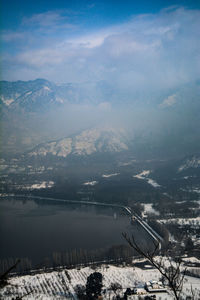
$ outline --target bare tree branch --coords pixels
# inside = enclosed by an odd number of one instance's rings
[[[11,266],[8,270],[1,275],[0,276],[0,287],[3,287],[7,282],[7,277],[8,275],[11,271],[12,270],[19,264],[20,260],[17,260],[15,264]]]
[[[163,259],[163,257],[159,260],[155,258],[156,255],[159,249],[159,242],[157,243],[154,242],[154,248],[152,252],[145,252],[137,243],[133,235],[132,235],[131,239],[126,233],[122,233],[123,236],[130,246],[131,247],[139,254],[148,260],[160,273],[166,280],[174,295],[176,300],[179,300],[182,289],[186,271],[186,269],[185,268],[183,272],[181,272],[181,260],[175,262],[170,258],[168,257],[167,261],[169,264],[169,268],[166,264]]]

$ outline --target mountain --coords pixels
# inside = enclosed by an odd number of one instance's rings
[[[35,79],[37,80],[25,81],[18,81],[14,82],[4,81],[0,81],[0,103],[9,110],[22,110],[26,112],[42,112],[55,107],[56,106],[60,106],[67,103],[80,104],[86,103],[94,104],[106,101],[112,97],[112,91],[103,81],[95,82],[73,83],[56,84],[44,79]]]
[[[92,82],[56,84],[44,79],[38,79],[30,81],[18,81],[14,82],[0,81],[0,100],[2,127],[1,138],[2,144],[1,149],[2,153],[21,153],[31,149],[36,145],[51,140],[56,140],[84,130],[88,128],[102,127],[106,124],[113,128],[118,127],[128,129],[135,148],[133,150],[139,154],[143,154],[147,157],[182,157],[198,152],[200,148],[199,130],[200,122],[199,113],[200,105],[199,98],[200,86],[199,82],[192,83],[181,86],[177,89],[164,91],[159,95],[157,93],[146,96],[135,97],[118,90],[121,87],[111,86],[103,80],[96,82]],[[66,149],[71,153],[70,146]]]
[[[128,150],[128,140],[123,130],[117,130],[110,128],[106,128],[102,129],[94,128],[96,129],[86,130],[77,135],[70,137],[68,137],[54,141],[49,142],[39,145],[29,152],[29,156],[46,156],[50,154],[54,156],[61,157],[66,157],[70,155],[82,156],[83,155],[89,155],[97,153],[106,153],[119,152]]]
[[[61,100],[57,97],[56,92],[56,85],[44,79],[36,79],[38,80],[29,81],[25,82],[25,81],[10,82],[6,81],[2,81],[0,84],[1,89],[0,98],[3,103],[8,109],[13,110],[22,109],[27,112],[44,110],[53,104],[59,103]]]
[[[22,108],[26,111],[38,111],[42,106],[47,108],[53,104],[76,103],[98,104],[103,102],[107,102],[115,104],[133,104],[134,102],[135,107],[141,107],[156,108],[161,112],[165,110],[176,111],[176,109],[181,110],[192,106],[194,113],[196,108],[199,108],[199,99],[200,85],[199,81],[186,84],[170,90],[164,90],[161,92],[155,91],[147,95],[142,93],[134,95],[128,91],[120,90],[120,86],[112,86],[103,80],[78,83],[70,83],[56,84],[45,79],[38,79],[34,80],[9,82],[10,81],[0,81],[0,102],[10,109]]]

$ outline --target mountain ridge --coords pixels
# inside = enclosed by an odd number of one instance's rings
[[[120,130],[116,130],[112,128],[92,128],[94,129],[84,130],[80,134],[44,143],[37,146],[31,151],[27,152],[29,156],[45,156],[49,154],[59,157],[66,157],[70,155],[75,155],[79,156],[90,155],[96,153],[104,153],[108,152],[108,153],[125,151],[129,149],[128,144],[128,140],[125,136],[125,132],[121,129]]]

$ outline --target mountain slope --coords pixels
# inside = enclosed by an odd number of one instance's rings
[[[118,131],[110,128],[99,129],[95,128],[96,129],[86,130],[81,133],[81,134],[71,137],[64,138],[56,141],[52,141],[35,147],[33,151],[29,152],[29,156],[45,156],[49,154],[60,157],[66,157],[71,154],[72,155],[90,155],[95,153],[118,152],[128,150],[128,141],[123,131],[122,130]]]
[[[147,157],[181,157],[198,152],[200,148],[199,130],[200,122],[199,114],[200,104],[199,100],[200,84],[197,82],[182,86],[178,89],[174,90],[163,91],[159,96],[157,94],[146,97],[142,97],[141,101],[131,95],[122,94],[113,87],[111,88],[105,81],[76,83],[55,84],[43,79],[38,79],[30,81],[20,81],[14,82],[0,81],[0,99],[2,127],[1,138],[2,144],[1,153],[17,153],[27,151],[43,141],[56,140],[65,136],[88,128],[92,128],[106,124],[113,127],[117,126],[127,128],[132,137],[135,153],[142,154]],[[70,153],[75,151],[69,140],[67,140],[68,146],[64,146],[52,145],[53,149],[59,147],[66,149],[52,152],[59,153],[65,152],[66,157]],[[92,151],[85,149],[85,153]]]
[[[55,84],[47,80],[43,79],[35,79],[37,80],[11,82],[5,81],[0,81],[0,100],[9,110],[13,110],[20,109],[27,112],[39,112],[42,108],[42,112],[52,108],[52,105],[61,105],[65,103],[81,104],[86,103],[91,103],[95,104],[100,103],[106,101],[112,97],[111,92],[107,86],[106,87],[100,82],[71,83]]]
[[[57,102],[61,102],[56,97],[56,85],[44,79],[39,79],[35,80],[26,82],[22,81],[13,82],[3,81],[0,83],[1,89],[0,98],[2,102],[6,105],[8,109],[14,110],[18,109],[22,109],[29,112],[34,111],[40,111],[42,107],[43,109],[48,108],[51,104],[55,104]]]
[[[200,156],[198,155],[193,155],[189,157],[184,159],[181,164],[179,168],[178,167],[178,172],[180,172],[184,171],[188,169],[195,169],[200,168]]]

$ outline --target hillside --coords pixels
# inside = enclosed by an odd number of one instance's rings
[[[116,299],[117,295],[122,297],[127,289],[132,289],[139,287],[144,289],[145,283],[151,281],[158,282],[160,279],[160,274],[154,269],[144,260],[134,260],[132,266],[118,265],[119,266],[107,265],[102,265],[94,267],[81,267],[77,269],[66,269],[59,271],[55,271],[47,273],[43,273],[18,277],[14,277],[9,280],[9,285],[4,288],[0,291],[0,296],[7,300],[11,300],[13,296],[18,297],[26,296],[24,297],[29,300],[38,299],[44,299],[48,300],[59,299],[79,299],[77,295],[78,287],[80,291],[86,284],[87,278],[94,271],[102,273],[103,277],[103,299]],[[183,294],[184,297],[191,296],[191,283],[194,289],[197,298],[200,293],[200,279],[187,276],[184,283]],[[159,300],[174,299],[170,294],[170,291],[167,287],[167,292],[152,292]],[[118,284],[118,289],[114,292],[112,286]],[[136,294],[134,299],[138,300],[140,296]],[[146,291],[146,295],[151,295],[153,294]],[[138,265],[143,264],[143,268],[138,267]]]

